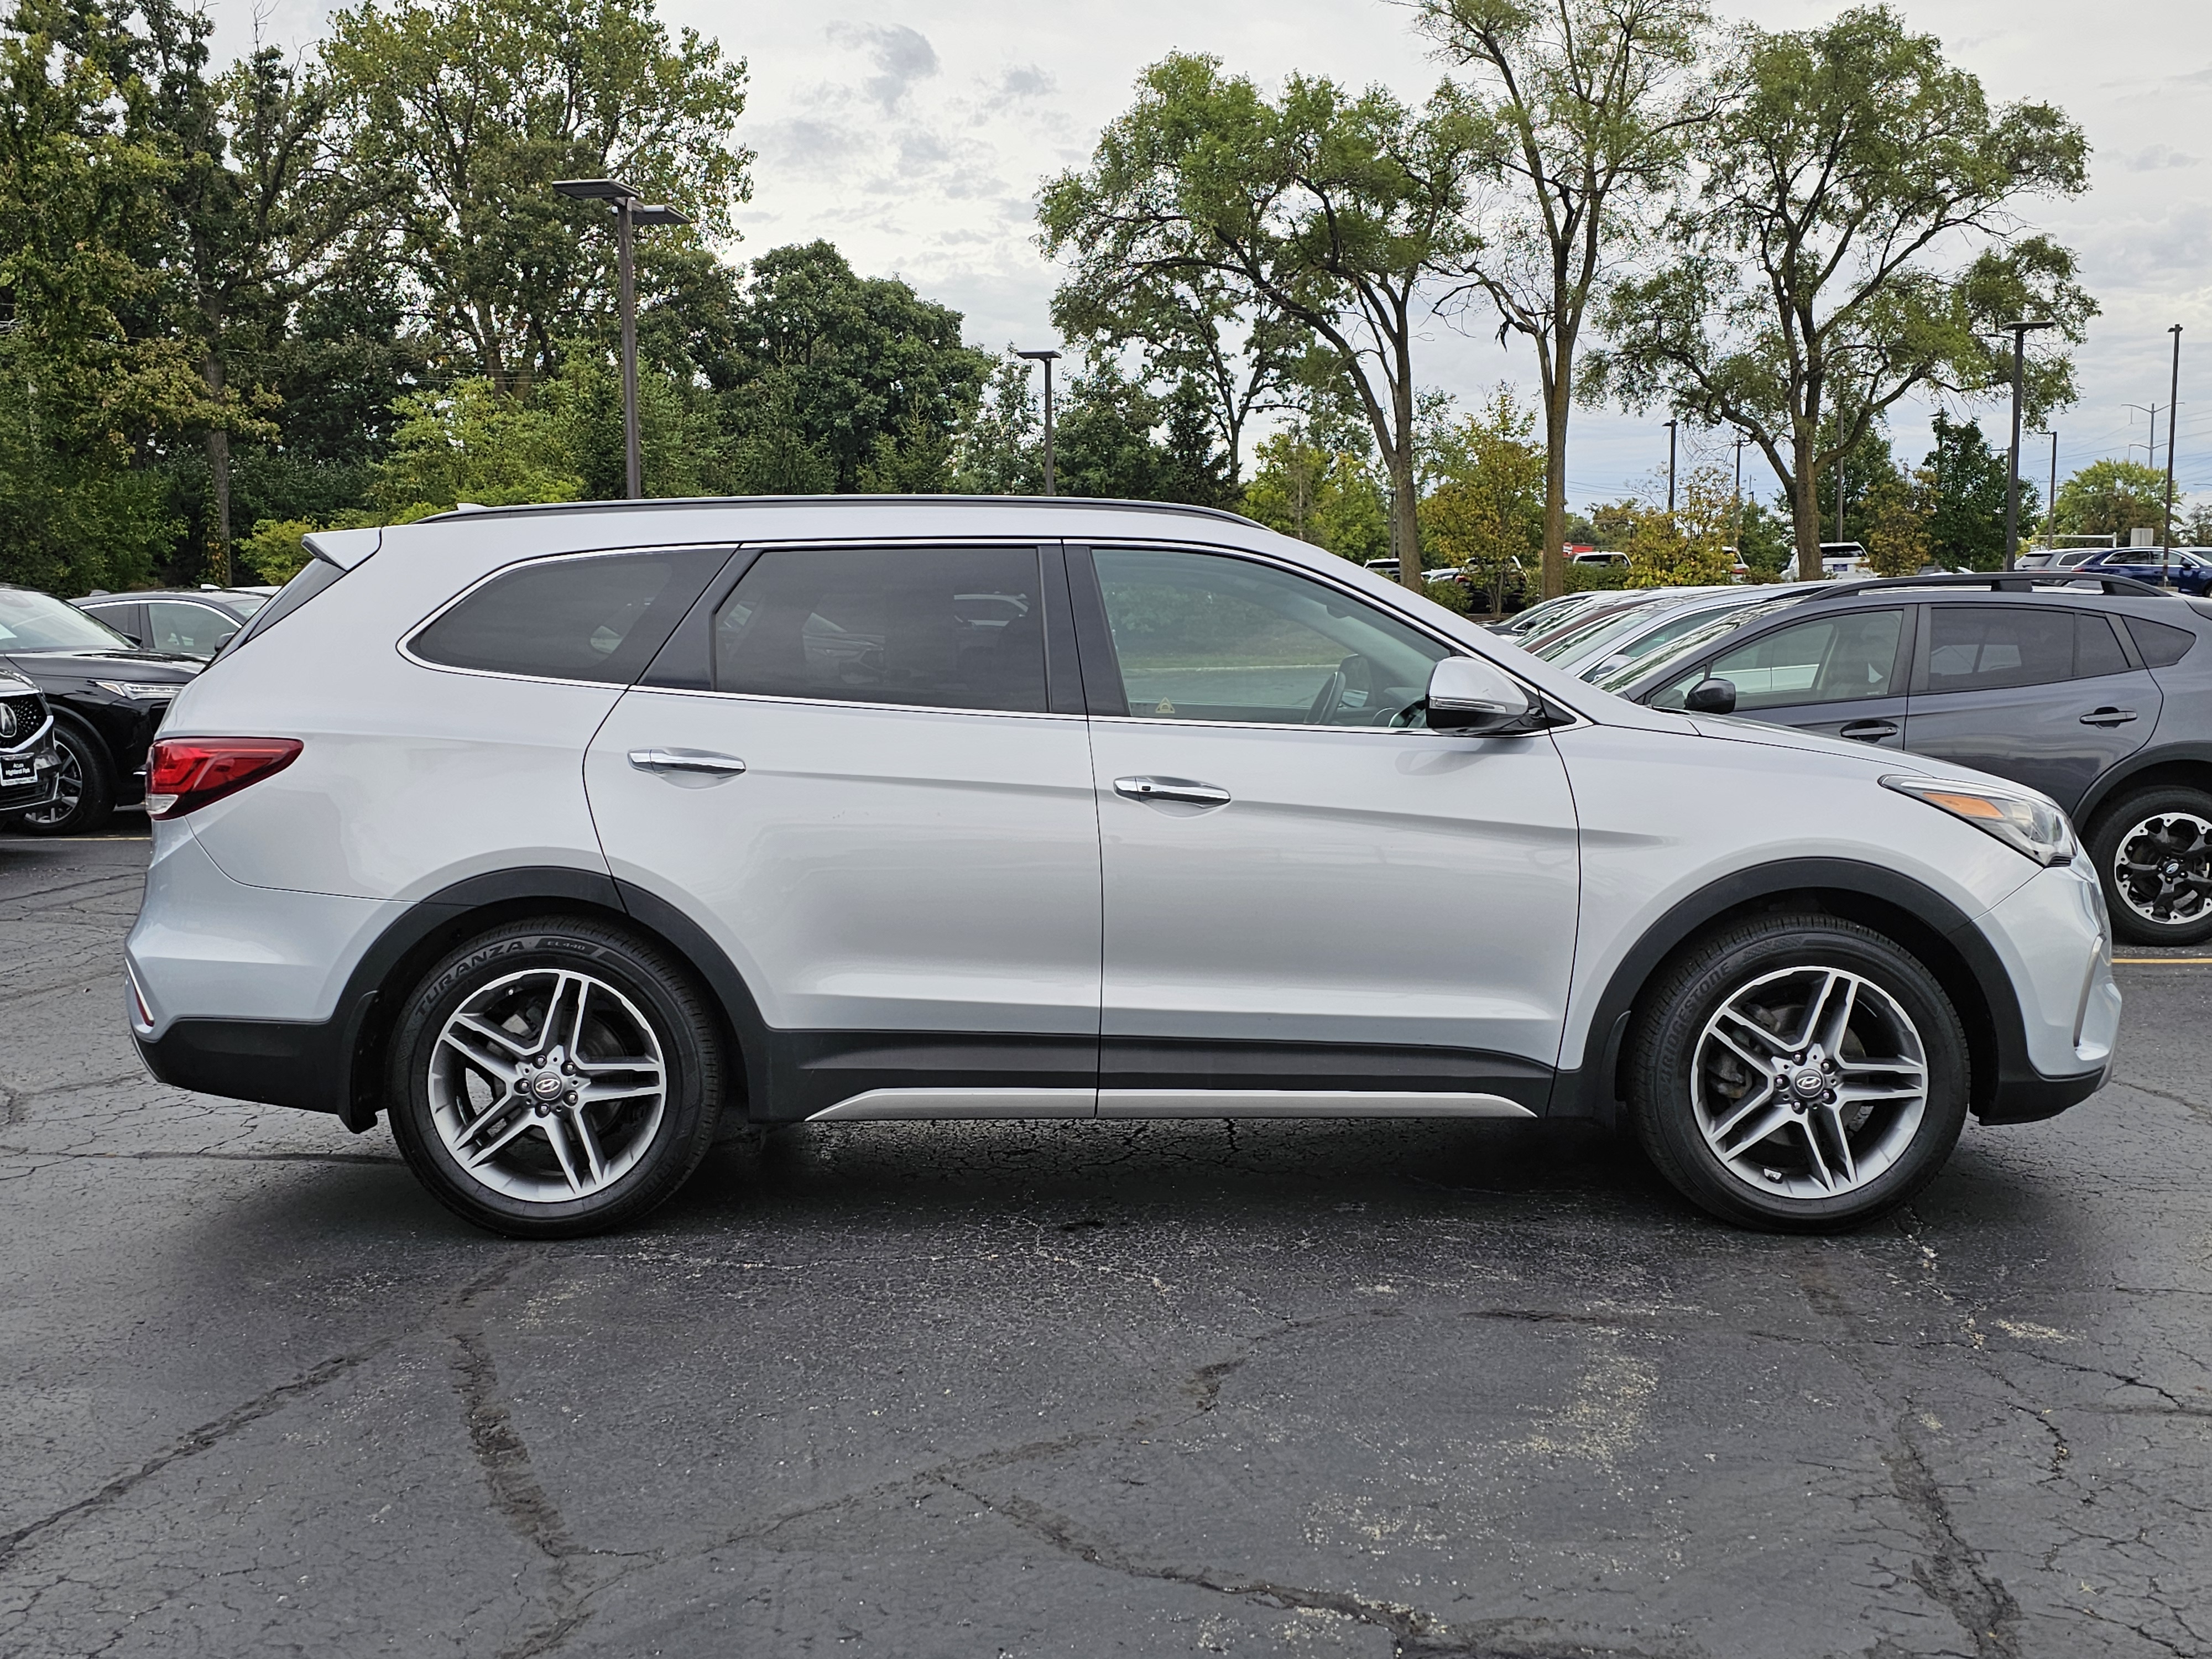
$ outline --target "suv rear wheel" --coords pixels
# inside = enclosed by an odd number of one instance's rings
[[[2149,945],[2189,945],[2212,937],[2212,794],[2188,787],[2163,786],[2133,795],[2105,811],[2090,837],[2090,854],[2104,889],[2115,933],[2124,941]]]
[[[510,924],[472,939],[436,965],[411,994],[393,1042],[390,1091],[393,1134],[411,1168],[443,1204],[477,1224],[512,1237],[559,1237],[591,1234],[636,1219],[665,1200],[693,1171],[713,1142],[723,1085],[723,1057],[716,1024],[692,979],[661,952],[612,927],[582,920],[552,918]]]
[[[1696,945],[1650,989],[1631,1053],[1630,1113],[1640,1141],[1662,1172],[1691,1200],[1728,1221],[1777,1230],[1813,1231],[1847,1228],[1904,1204],[1933,1177],[1953,1150],[1963,1126],[1969,1095],[1968,1048],[1959,1018],[1941,987],[1919,961],[1868,927],[1822,914],[1767,915],[1727,929]]]

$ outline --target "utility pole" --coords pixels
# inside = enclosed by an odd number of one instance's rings
[[[2154,403],[2149,405],[2130,404],[2125,406],[2132,411],[2146,413],[2148,419],[2148,431],[2146,441],[2141,447],[2146,450],[2146,465],[2154,469],[2157,464],[2155,436],[2156,415],[2165,407]],[[2125,447],[2130,454],[2137,445],[2130,441]],[[2172,421],[2172,410],[2168,409],[2170,425]]]
[[[555,193],[572,198],[605,200],[614,208],[617,228],[621,377],[623,406],[625,460],[625,499],[641,498],[641,447],[638,417],[633,234],[635,226],[690,224],[689,217],[672,207],[644,203],[636,189],[614,179],[561,179],[553,183]]]
[[[2178,433],[2178,398],[2179,354],[2182,325],[2175,324],[2168,331],[2173,337],[2172,379],[2168,406],[2169,435],[2166,474],[2161,556],[2161,585],[2171,585],[2170,569],[2172,538],[2172,504],[2174,489],[2175,441]]]
[[[2045,541],[2046,549],[2055,553],[2055,521],[2056,482],[2058,436],[2055,429],[2044,434],[2051,441],[2049,479],[2049,491],[2045,502]]]
[[[1676,457],[1678,419],[1670,419],[1665,423],[1669,434],[1668,511],[1670,528],[1672,527],[1676,505]]]
[[[2021,432],[2024,374],[2024,340],[2026,332],[2057,326],[2054,321],[2045,319],[2033,321],[2016,321],[2004,325],[2013,337],[2011,433],[2008,472],[2008,487],[2005,526],[2005,570],[2016,568],[2018,544],[2019,453]]]
[[[1846,463],[1839,457],[1837,472],[1837,508],[1835,539],[1839,545],[1845,540],[1844,522],[1847,477]]]
[[[1053,363],[1061,356],[1057,350],[1018,350],[1015,355],[1025,360],[1042,362],[1043,369],[1044,495],[1049,498],[1056,494],[1054,438]]]

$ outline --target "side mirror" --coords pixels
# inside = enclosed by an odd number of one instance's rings
[[[1732,714],[1735,710],[1737,698],[1736,689],[1731,681],[1721,678],[1707,678],[1690,689],[1684,697],[1685,711],[1720,715]]]
[[[1475,734],[1505,734],[1523,722],[1534,709],[1529,696],[1515,681],[1484,659],[1473,657],[1448,657],[1435,664],[1427,690],[1426,724],[1431,729]]]

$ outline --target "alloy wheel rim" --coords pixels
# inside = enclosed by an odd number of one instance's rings
[[[1707,1022],[1698,1040],[1692,1073],[1692,1110],[1708,1149],[1735,1181],[1766,1197],[1808,1201],[1837,1198],[1867,1187],[1895,1164],[1910,1146],[1927,1113],[1929,1074],[1925,1047],[1911,1018],[1887,990],[1865,976],[1825,966],[1801,965],[1763,974],[1732,992]]]
[[[83,790],[83,772],[75,751],[68,744],[57,744],[60,762],[58,770],[57,795],[51,804],[28,811],[23,815],[26,821],[44,828],[63,823],[76,812],[81,804]]]
[[[634,1168],[652,1145],[666,1110],[666,1069],[659,1038],[635,1002],[608,982],[577,970],[532,969],[503,976],[471,995],[446,1022],[430,1058],[428,1081],[432,1117],[447,1152],[468,1178],[507,1198],[532,1203],[566,1203],[605,1191]]]
[[[2130,911],[2146,921],[2163,927],[2203,920],[2212,904],[2212,823],[2197,814],[2173,811],[2143,819],[2120,839],[2112,869],[2114,890]]]

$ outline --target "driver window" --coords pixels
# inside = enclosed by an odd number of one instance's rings
[[[1449,650],[1380,611],[1324,586],[1263,564],[1221,555],[1101,548],[1093,556],[1130,714],[1136,718],[1346,726],[1390,726],[1425,695],[1430,671]]]
[[[1886,610],[1827,617],[1778,628],[1747,645],[1725,653],[1680,678],[1648,701],[1653,707],[1680,709],[1689,690],[1707,677],[1728,680],[1736,688],[1736,712],[1882,697],[1893,695],[1902,618],[1901,610]]]

